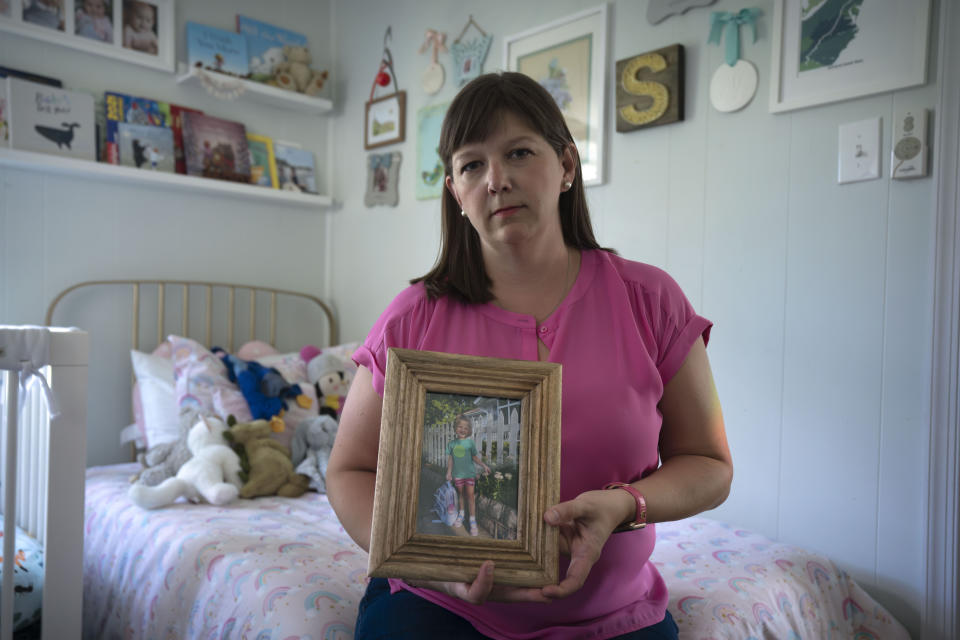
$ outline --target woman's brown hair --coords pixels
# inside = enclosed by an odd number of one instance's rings
[[[498,126],[504,114],[509,113],[521,119],[534,131],[543,137],[559,156],[569,148],[575,160],[576,172],[572,187],[560,195],[559,208],[561,227],[565,244],[576,249],[602,249],[595,239],[587,206],[579,156],[563,116],[552,96],[539,84],[528,76],[513,71],[481,75],[462,88],[449,107],[442,126],[438,151],[444,166],[445,176],[452,176],[452,157],[454,152],[464,145],[485,140]],[[413,279],[411,283],[423,281],[428,295],[432,299],[447,295],[468,303],[486,303],[492,299],[491,282],[484,267],[479,236],[467,218],[462,216],[457,201],[448,189],[444,188],[442,199],[442,228],[440,252],[436,263],[426,275]]]

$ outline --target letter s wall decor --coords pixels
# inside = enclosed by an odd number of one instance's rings
[[[678,44],[617,61],[616,66],[616,132],[628,132],[643,128],[676,122],[684,120],[684,50],[682,45]]]

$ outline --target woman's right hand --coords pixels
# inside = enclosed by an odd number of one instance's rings
[[[488,601],[503,602],[528,602],[549,603],[553,599],[546,596],[541,588],[530,588],[514,587],[503,585],[494,585],[494,562],[489,560],[483,563],[476,578],[470,583],[431,581],[405,581],[412,586],[434,590],[460,599],[472,604],[478,605]]]

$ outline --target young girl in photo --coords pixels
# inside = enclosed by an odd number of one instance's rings
[[[470,517],[469,521],[470,525],[469,530],[471,536],[478,536],[479,532],[476,517],[476,501],[475,488],[477,472],[476,465],[481,466],[484,470],[484,475],[490,474],[490,469],[480,458],[475,444],[472,438],[472,426],[470,420],[461,414],[455,421],[455,431],[458,438],[447,444],[447,481],[453,481],[458,493],[459,512],[454,526],[463,526],[465,511],[464,493],[466,493],[466,502],[469,506]]]

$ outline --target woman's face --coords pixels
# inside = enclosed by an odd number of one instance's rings
[[[520,245],[531,240],[556,237],[562,242],[558,204],[564,182],[571,181],[575,174],[575,162],[570,151],[566,150],[559,156],[541,135],[529,128],[520,118],[505,112],[498,127],[484,141],[466,144],[452,154],[452,177],[447,177],[446,184],[478,233],[485,249],[501,249],[509,245]]]

